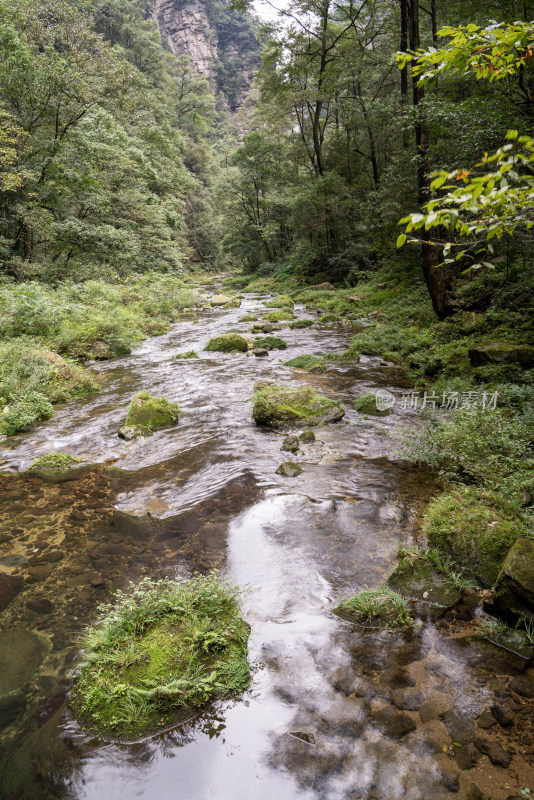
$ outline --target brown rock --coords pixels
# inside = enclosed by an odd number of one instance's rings
[[[520,675],[516,677],[511,681],[509,685],[512,690],[523,697],[532,698],[534,697],[534,681],[525,676]]]
[[[0,573],[0,611],[3,610],[18,593],[23,585],[23,579],[21,576],[11,575]]]
[[[420,706],[419,711],[419,715],[422,722],[425,723],[437,718],[441,712],[439,703],[434,700],[427,700]]]
[[[380,677],[380,683],[386,685],[392,689],[410,687],[414,687],[416,684],[414,679],[412,678],[407,670],[401,667],[390,667],[384,671]]]
[[[454,742],[464,745],[474,740],[474,726],[472,718],[467,714],[462,714],[461,712],[451,709],[442,715],[443,722],[449,734]]]
[[[475,767],[481,755],[474,743],[469,743],[456,750],[456,761],[460,770],[468,770]]]
[[[478,726],[483,729],[488,729],[492,727],[496,724],[496,720],[492,714],[489,710],[485,710],[476,720]]]
[[[512,760],[512,755],[501,746],[498,742],[483,739],[478,736],[475,740],[476,747],[480,750],[480,752],[488,756],[490,760],[494,765],[508,768]]]
[[[392,703],[397,709],[414,711],[420,708],[424,700],[423,695],[417,689],[411,688],[404,689],[397,689],[392,692]]]

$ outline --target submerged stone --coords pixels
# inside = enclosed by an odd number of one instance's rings
[[[235,352],[242,352],[244,353],[248,351],[248,341],[238,333],[230,332],[217,337],[211,338],[204,348],[205,351],[220,352],[226,353]]]
[[[47,655],[49,647],[45,639],[33,632],[23,629],[12,629],[0,632],[0,696],[16,691],[31,679]]]
[[[298,464],[294,462],[288,461],[289,462],[284,462],[277,468],[276,473],[284,477],[296,477],[300,475],[303,471],[302,467]]]
[[[293,387],[282,384],[274,384],[255,390],[253,398],[253,407],[252,414],[256,423],[273,427],[281,427],[285,425],[300,426],[312,426],[339,421],[344,416],[345,410],[340,403],[318,393],[309,386]]]
[[[266,348],[254,347],[252,351],[253,354],[257,357],[264,357],[269,355],[269,350]]]
[[[127,414],[124,427],[134,427],[148,430],[150,433],[156,430],[175,424],[178,420],[180,412],[179,405],[163,397],[151,397],[148,392],[142,392],[133,398],[128,408]]]
[[[0,572],[0,611],[4,609],[19,592],[23,585],[23,577],[16,575],[10,575]]]

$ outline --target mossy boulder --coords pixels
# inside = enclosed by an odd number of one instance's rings
[[[307,430],[300,433],[298,437],[301,443],[311,443],[316,441],[315,433],[311,430]]]
[[[211,297],[210,302],[211,306],[216,307],[223,306],[230,302],[234,299],[233,297],[221,294],[222,295],[215,295]]]
[[[190,351],[185,351],[181,353],[178,353],[173,356],[173,358],[178,360],[187,359],[195,359],[199,357],[195,350],[188,350]]]
[[[518,344],[502,342],[494,342],[490,343],[477,345],[469,349],[468,353],[470,362],[473,367],[478,367],[490,364],[518,364],[524,368],[532,368],[534,365],[534,346],[525,344]]]
[[[310,386],[293,387],[282,384],[274,384],[255,390],[253,398],[253,406],[252,415],[257,424],[268,425],[272,427],[297,426],[307,427],[339,421],[343,417],[345,412],[343,406],[338,402],[318,393]]]
[[[149,734],[191,715],[193,709],[203,707],[212,700],[236,695],[245,690],[250,682],[250,670],[247,660],[247,644],[250,628],[242,618],[238,606],[239,590],[212,573],[183,581],[145,579],[127,593],[119,592],[114,602],[101,609],[101,618],[85,631],[81,644],[84,660],[78,670],[78,679],[73,690],[72,701],[76,715],[85,726],[99,733],[129,739]]]
[[[506,506],[498,496],[474,487],[459,487],[450,492],[440,495],[430,502],[423,524],[423,530],[428,539],[429,545],[450,556],[454,563],[464,570],[469,577],[473,578],[482,586],[488,588],[493,586],[509,550],[516,540],[525,532],[525,528],[510,505]]]
[[[129,405],[125,422],[125,427],[135,427],[141,429],[144,436],[146,432],[151,433],[156,430],[175,424],[179,420],[180,409],[178,404],[163,397],[151,397],[148,392],[141,392],[133,398]]]
[[[402,559],[387,581],[387,586],[407,599],[428,604],[436,608],[445,610],[451,608],[457,604],[461,597],[461,593],[452,580],[448,577],[437,572],[431,563],[423,557],[409,557]]]
[[[283,339],[279,337],[273,336],[266,336],[264,337],[256,338],[254,341],[254,347],[263,347],[271,349],[287,349],[287,342]]]
[[[375,393],[367,392],[357,398],[354,403],[355,410],[363,414],[377,416],[387,416],[392,413],[392,409],[390,408],[382,410],[378,408]]]
[[[238,308],[241,306],[241,299],[238,297],[234,297],[224,304],[223,308],[225,309]]]
[[[29,472],[36,472],[72,469],[80,463],[81,459],[68,453],[56,452],[58,453],[51,453],[35,458],[28,468]]]
[[[284,365],[299,369],[303,369],[312,372],[323,372],[326,368],[326,363],[324,358],[308,354],[304,354],[284,362]]]
[[[258,322],[253,325],[252,330],[253,333],[263,333],[268,334],[275,330],[281,327],[270,322]]]
[[[326,313],[319,318],[319,323],[323,324],[334,323],[338,323],[341,321],[341,317],[334,313]]]
[[[248,352],[248,344],[246,339],[238,333],[230,332],[217,337],[211,338],[204,348],[205,351],[210,351],[227,353],[234,352]]]
[[[129,425],[124,425],[119,429],[118,433],[118,437],[126,441],[132,441],[142,437],[151,435],[151,430],[148,428],[143,426]]]
[[[298,319],[291,322],[290,327],[292,329],[306,328],[310,327],[314,324],[313,320],[307,319]]]
[[[523,617],[534,624],[534,539],[520,536],[511,548],[505,559],[496,581],[491,605],[495,611],[506,619],[516,620]]]
[[[365,589],[357,593],[348,599],[341,602],[332,610],[343,618],[366,627],[386,628],[395,627],[401,628],[413,625],[414,621],[406,601],[402,596],[386,586],[375,589]]]
[[[286,320],[290,320],[293,318],[293,314],[291,310],[282,310],[278,311],[272,311],[265,314],[263,318],[264,320],[272,322],[277,322]]]
[[[278,295],[278,296],[265,303],[265,307],[272,308],[293,308],[294,304],[293,298],[288,295]]]
[[[258,321],[258,317],[253,314],[249,314],[245,315],[239,319],[239,322],[253,322]]]
[[[281,451],[286,451],[294,453],[297,453],[300,447],[300,441],[298,437],[294,435],[290,435],[285,437],[281,446]]]
[[[276,470],[276,474],[286,477],[292,478],[300,475],[303,471],[302,467],[298,464],[291,461],[281,463]]]

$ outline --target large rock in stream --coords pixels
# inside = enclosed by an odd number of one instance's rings
[[[511,548],[503,564],[497,579],[491,604],[492,610],[508,619],[516,619],[523,617],[534,622],[534,540],[524,537],[520,537]]]
[[[274,384],[259,387],[254,391],[252,416],[257,424],[266,425],[277,428],[282,428],[286,426],[307,427],[328,423],[336,422],[342,419],[345,413],[343,406],[338,402],[318,393],[310,386],[293,387],[282,384]]]

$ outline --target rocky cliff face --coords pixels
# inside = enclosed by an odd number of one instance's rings
[[[250,88],[253,74],[259,63],[259,47],[250,18],[228,9],[225,0],[154,0],[152,14],[158,25],[163,40],[174,55],[187,55],[192,61],[199,73],[209,78],[215,91],[224,95],[231,109],[238,108]]]

